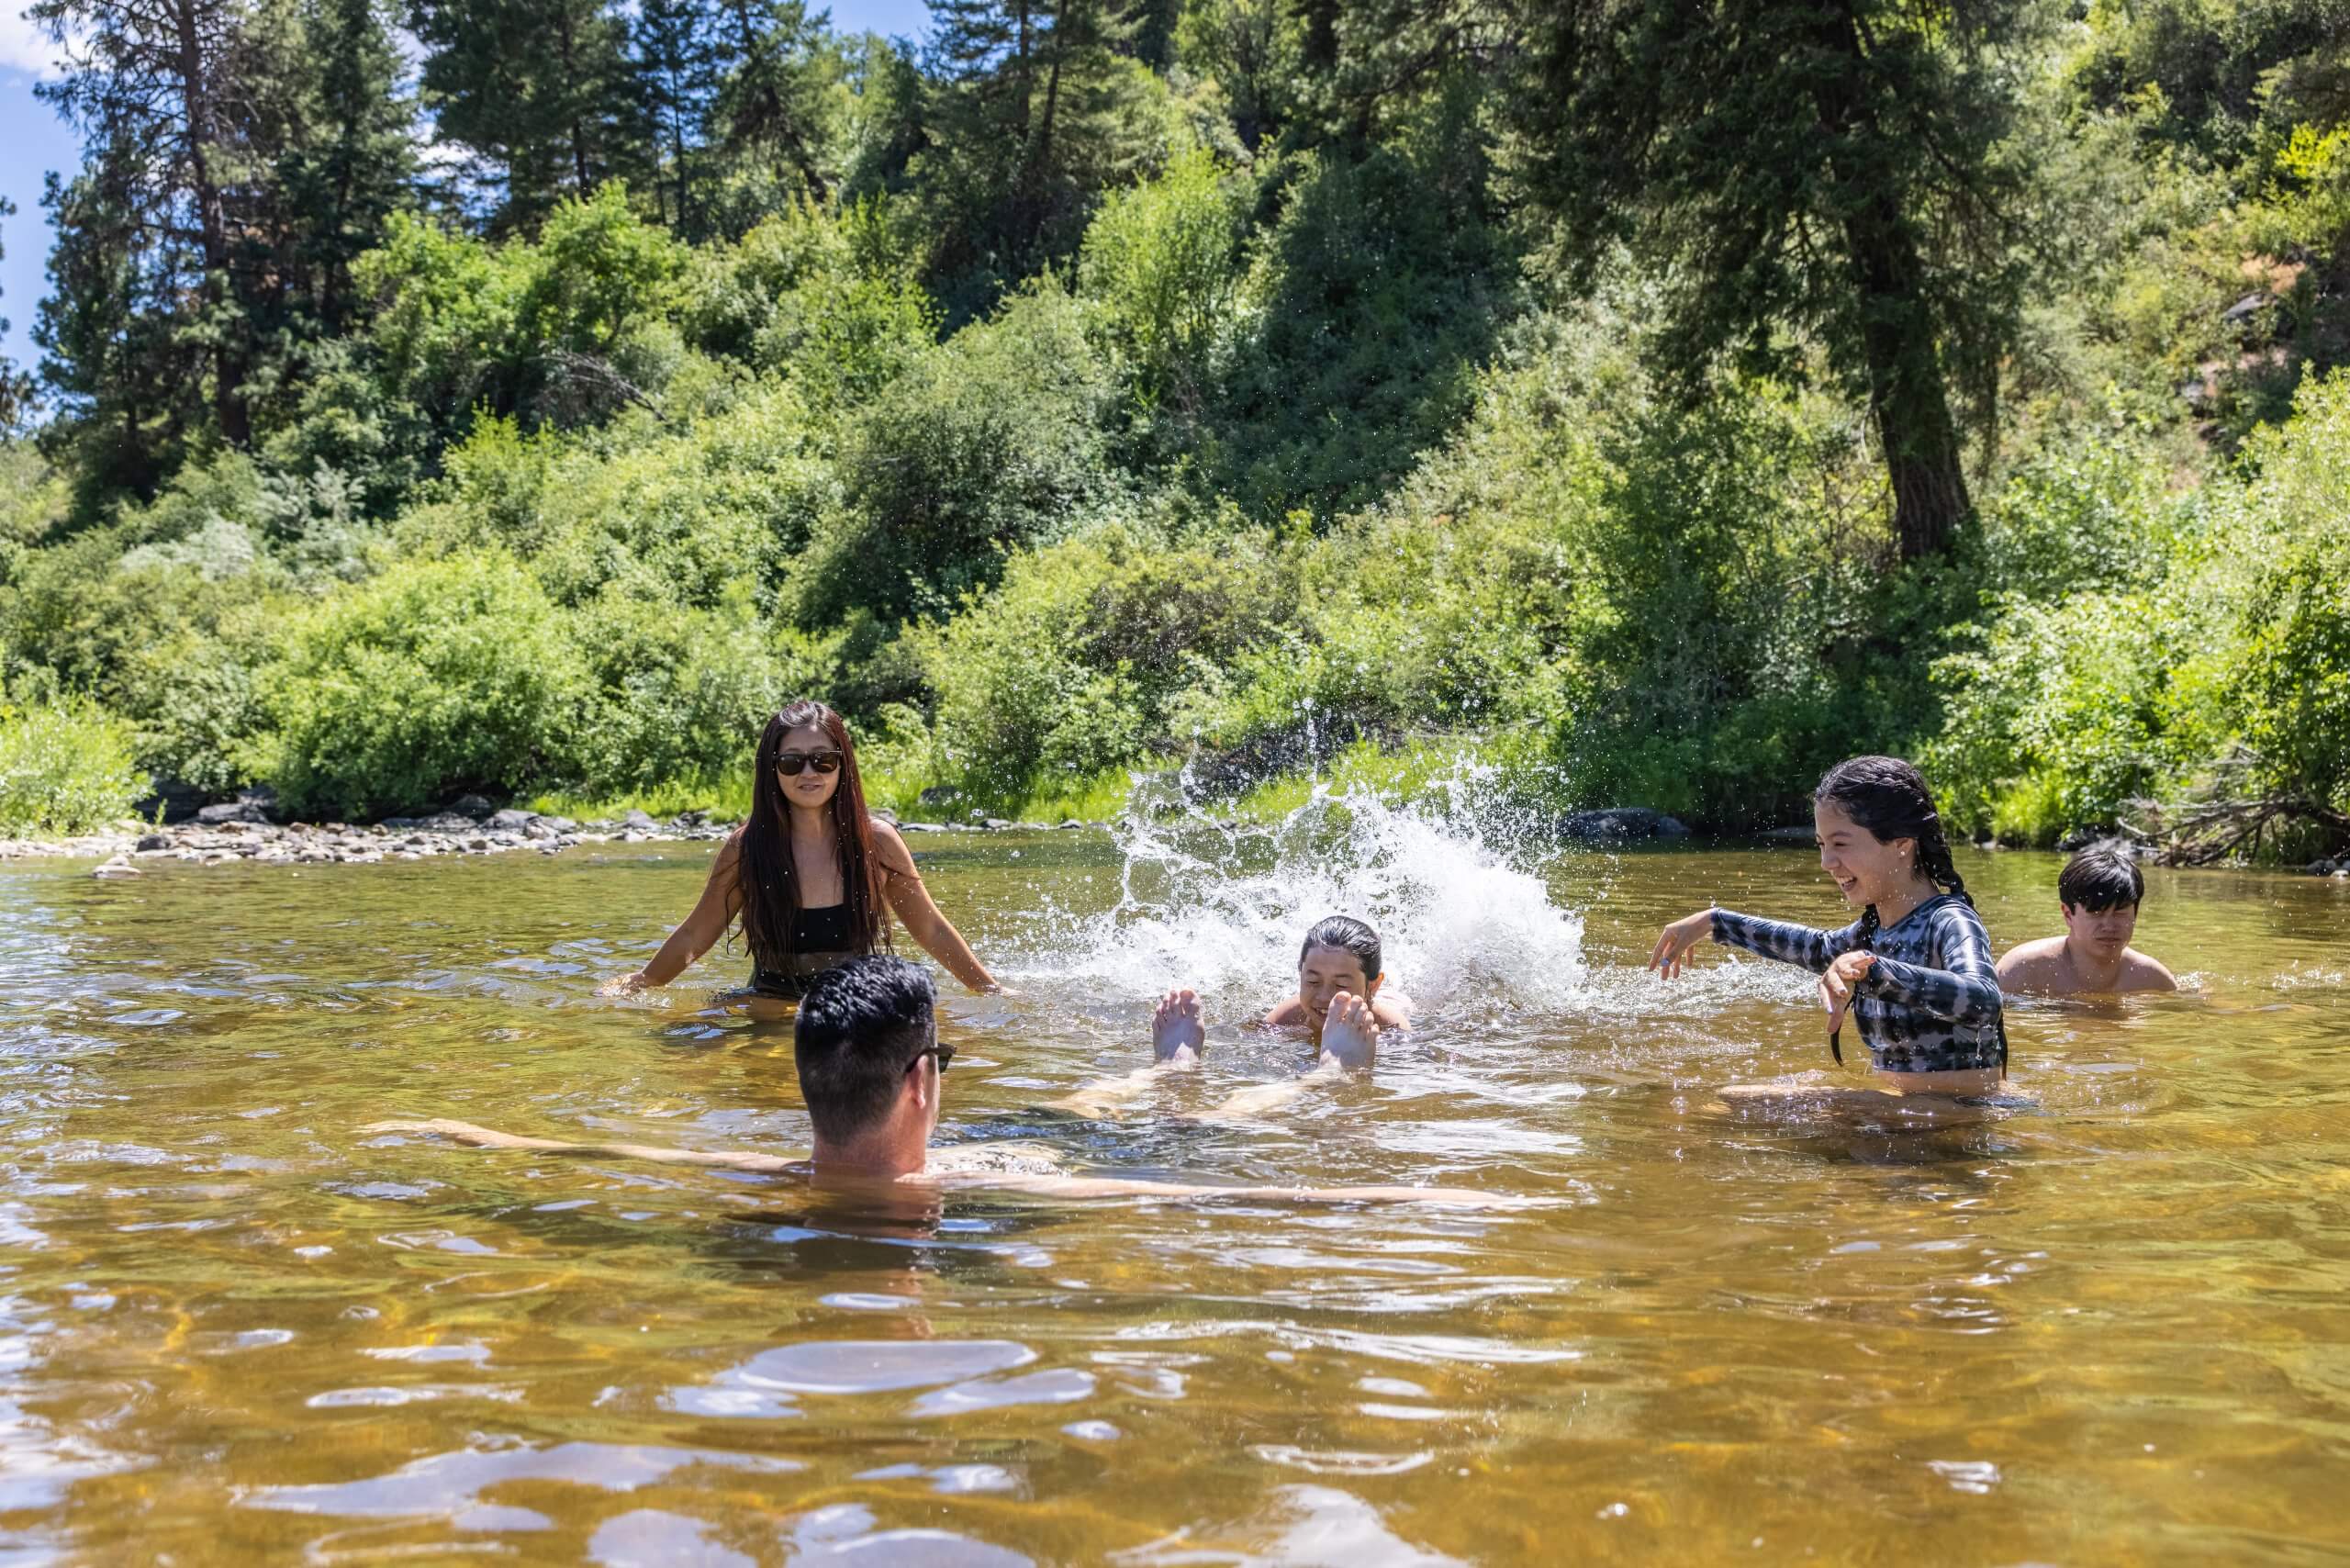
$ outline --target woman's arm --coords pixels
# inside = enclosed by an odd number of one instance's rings
[[[876,819],[871,825],[873,843],[883,872],[885,899],[913,940],[975,993],[999,992],[1002,988],[931,899],[901,836],[893,826]]]
[[[1990,1025],[2001,1015],[2003,1000],[1986,932],[1972,911],[1955,902],[1935,913],[1930,949],[1938,968],[1928,968],[1880,956],[1852,989],[1947,1021],[1978,1026]]]
[[[695,962],[723,935],[740,903],[738,869],[741,834],[739,829],[721,848],[699,901],[685,921],[675,928],[653,958],[638,971],[616,981],[611,989],[625,992],[666,985]]]

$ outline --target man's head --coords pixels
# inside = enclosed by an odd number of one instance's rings
[[[2131,941],[2143,892],[2143,877],[2127,848],[2109,842],[2091,845],[2075,854],[2059,875],[2059,896],[2069,938],[2103,958],[2118,958]]]
[[[838,1146],[883,1130],[897,1117],[912,1118],[925,1139],[937,1118],[939,1096],[934,987],[926,971],[903,958],[878,955],[853,958],[819,975],[800,1002],[795,1032],[795,1059],[801,1090],[818,1140]]]

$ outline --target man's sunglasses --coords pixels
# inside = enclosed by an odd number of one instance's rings
[[[925,1057],[935,1056],[939,1071],[944,1072],[951,1063],[957,1047],[949,1043],[938,1042],[926,1047],[916,1052],[907,1065],[907,1070],[911,1070]]]
[[[778,755],[776,764],[778,771],[786,777],[798,777],[804,769],[811,767],[818,775],[830,775],[840,767],[843,759],[841,752],[828,750],[811,753],[786,751]]]

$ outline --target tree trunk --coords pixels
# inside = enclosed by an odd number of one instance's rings
[[[176,66],[184,111],[190,183],[196,207],[205,273],[202,294],[218,336],[213,347],[215,414],[223,440],[241,447],[248,443],[250,430],[241,391],[241,368],[234,344],[235,334],[226,330],[229,248],[224,202],[211,166],[212,107],[195,0],[177,0],[172,11],[178,53]]]
[[[1818,41],[1825,58],[1813,89],[1822,125],[1831,137],[1830,168],[1850,264],[1870,408],[1894,496],[1900,555],[1905,562],[1949,553],[1971,506],[1964,475],[1963,453],[1944,384],[1935,315],[1926,297],[1924,265],[1912,226],[1897,192],[1874,170],[1867,145],[1884,136],[1864,86],[1871,70],[1861,32],[1848,3],[1822,0]]]
[[[578,76],[572,14],[566,5],[555,7],[558,19],[558,47],[566,89],[575,95],[578,90]],[[576,108],[567,122],[575,162],[576,193],[583,200],[589,195],[590,162],[587,135],[583,120]]]
[[[812,199],[821,204],[829,199],[829,186],[817,165],[811,148],[784,108],[765,44],[750,17],[747,0],[734,0],[733,12],[738,27],[739,43],[747,67],[757,84],[758,115],[778,151],[777,174],[798,172]]]

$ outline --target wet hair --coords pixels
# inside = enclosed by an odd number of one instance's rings
[[[875,849],[853,744],[841,716],[821,701],[800,700],[783,708],[769,719],[757,744],[754,768],[752,813],[743,831],[738,855],[736,897],[744,940],[757,968],[790,973],[795,954],[794,918],[804,907],[791,846],[787,797],[776,771],[786,736],[797,729],[818,728],[842,757],[837,784],[827,809],[841,870],[851,940],[856,953],[885,952],[891,946],[882,891],[882,869]]]
[[[1922,775],[1908,762],[1889,756],[1863,756],[1837,764],[1823,776],[1814,792],[1815,803],[1832,805],[1882,843],[1907,837],[1916,840],[1916,866],[1930,880],[1974,905],[1954,863],[1942,824]],[[1863,914],[1864,936],[1876,929],[1876,915],[1873,905]]]
[[[2093,913],[2143,902],[2143,877],[2132,853],[2121,845],[2110,840],[2090,845],[2075,853],[2062,870],[2058,883],[2061,902],[2067,908],[2083,908]]]
[[[1915,866],[1925,877],[1974,907],[1974,902],[1956,869],[1945,833],[1925,779],[1909,762],[1890,756],[1863,756],[1839,763],[1823,775],[1813,794],[1816,804],[1831,804],[1881,843],[1908,837],[1916,841]],[[1873,903],[1863,911],[1857,940],[1858,949],[1871,950],[1879,924],[1879,915]],[[2001,1072],[2007,1068],[2008,1049],[2003,1016],[1998,1023]],[[1831,1051],[1841,1063],[1841,1043],[1831,1032]]]
[[[935,1036],[935,991],[928,972],[910,961],[891,956],[871,955],[849,959],[814,978],[799,1004],[794,1036],[795,1061],[802,1095],[818,1137],[833,1143],[852,1139],[885,1121],[900,1092],[901,1077]]]
[[[1301,950],[1299,962],[1302,969],[1309,954],[1317,947],[1343,950],[1355,956],[1361,965],[1366,982],[1376,980],[1382,973],[1381,939],[1375,930],[1364,922],[1344,915],[1332,915],[1318,922],[1307,933]]]

